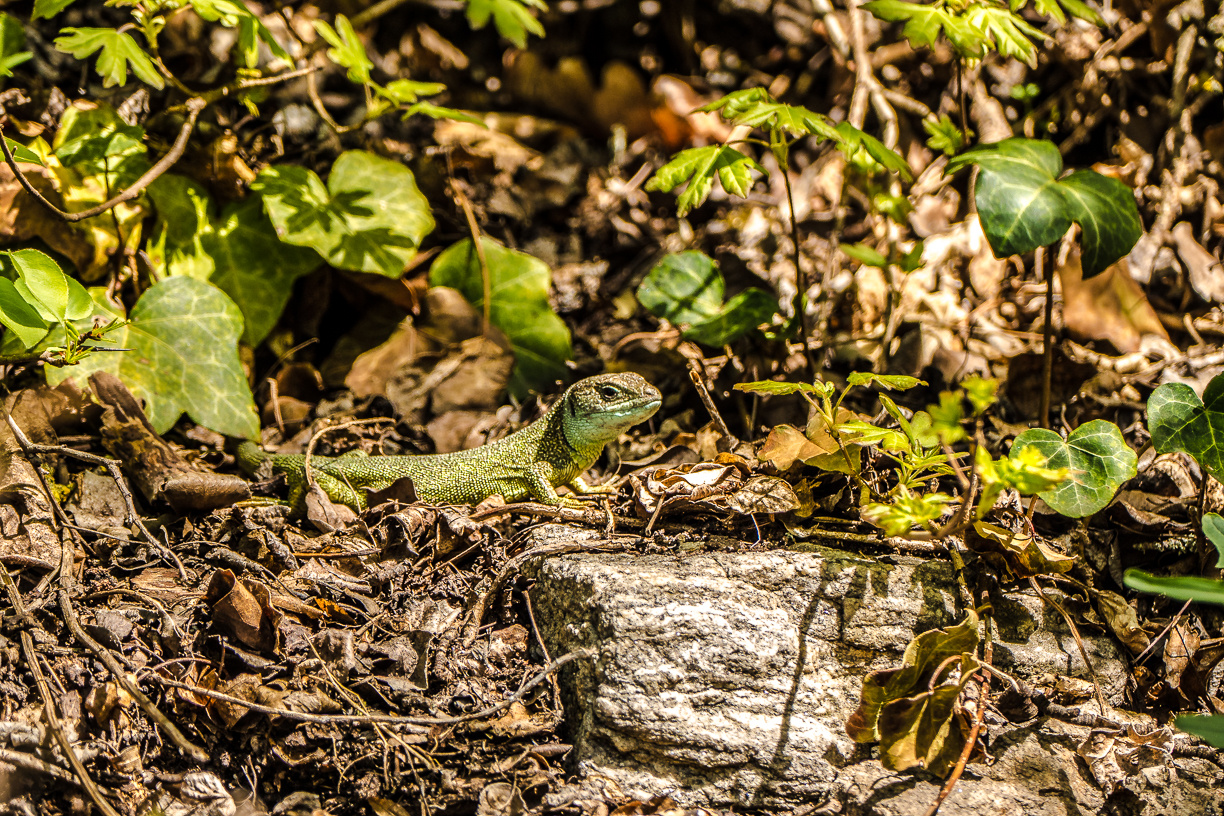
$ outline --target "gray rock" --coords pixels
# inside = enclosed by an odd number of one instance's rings
[[[838,813],[923,814],[934,800],[942,780],[927,774],[885,771],[868,746],[857,745],[845,734],[845,721],[858,705],[863,677],[870,671],[896,666],[906,645],[918,632],[962,621],[953,572],[947,563],[903,557],[888,563],[823,547],[815,552],[782,551],[665,556],[590,553],[551,557],[534,566],[533,604],[542,635],[553,656],[592,646],[600,656],[561,676],[567,695],[567,719],[580,775],[587,780],[611,779],[628,795],[643,798],[669,791],[680,804],[793,812],[801,806]],[[990,764],[972,763],[940,813],[982,816],[1024,809],[1024,816],[1099,811],[1107,798],[1075,749],[1090,736],[1087,727],[1041,718],[1020,726],[988,721]],[[1030,594],[1012,593],[996,601],[995,666],[1033,684],[1063,675],[1088,677],[1079,649],[1058,613]],[[1125,787],[1149,805],[1144,814],[1218,813],[1221,798],[1211,787],[1224,781],[1219,767],[1199,758],[1170,757],[1170,785],[1136,775]],[[1109,703],[1122,703],[1127,671],[1113,642],[1106,637],[1080,633]]]

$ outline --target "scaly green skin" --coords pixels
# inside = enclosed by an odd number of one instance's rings
[[[611,492],[609,488],[587,486],[580,474],[598,459],[605,445],[631,427],[651,417],[661,405],[661,393],[638,374],[620,373],[590,377],[572,385],[541,419],[512,435],[478,448],[437,455],[311,457],[311,475],[331,499],[359,510],[366,506],[365,490],[381,491],[400,478],[410,477],[419,499],[430,504],[475,504],[498,493],[510,503],[530,498],[551,505],[572,504],[556,494],[555,488],[566,484],[578,494]],[[270,461],[274,472],[286,474],[290,487],[290,503],[300,506],[307,486],[304,455],[268,455],[254,443],[246,440],[235,451],[241,467],[254,474],[265,461]]]

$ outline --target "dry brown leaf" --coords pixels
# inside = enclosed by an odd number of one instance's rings
[[[1143,336],[1154,335],[1167,340],[1168,335],[1139,284],[1132,278],[1125,258],[1110,266],[1103,272],[1087,280],[1083,279],[1079,249],[1072,249],[1058,270],[1064,298],[1063,317],[1068,332],[1078,340],[1104,340],[1110,342],[1120,353],[1138,352]]]

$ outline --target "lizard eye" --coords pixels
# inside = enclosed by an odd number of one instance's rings
[[[610,400],[614,399],[618,396],[619,390],[615,387],[611,385],[604,385],[599,390],[600,397],[606,400]]]

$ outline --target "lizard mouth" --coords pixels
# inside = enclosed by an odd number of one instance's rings
[[[661,397],[650,397],[636,400],[620,408],[607,412],[608,415],[619,418],[624,417],[637,416],[648,409],[652,415],[661,405]]]

